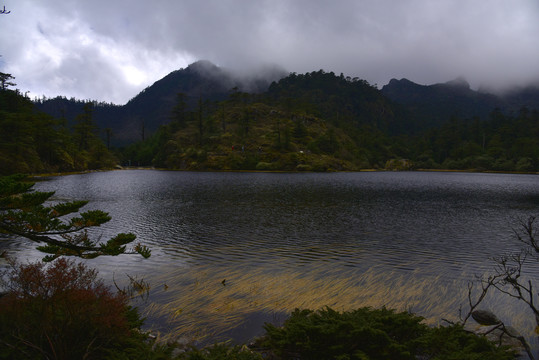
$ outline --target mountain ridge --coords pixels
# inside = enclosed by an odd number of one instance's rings
[[[365,81],[321,70],[303,74],[292,73],[270,83],[267,77],[258,77],[264,82],[248,82],[261,92],[245,92],[232,85],[246,85],[237,74],[231,74],[208,62],[200,62],[179,70],[159,80],[122,106],[63,98],[42,101],[5,115],[3,122],[6,144],[15,149],[23,142],[33,152],[27,156],[28,169],[40,161],[50,164],[42,168],[96,167],[106,153],[101,146],[87,150],[85,139],[90,133],[95,137],[94,123],[100,127],[107,149],[111,144],[121,164],[192,170],[254,170],[319,171],[397,168],[412,169],[485,169],[499,171],[533,171],[539,168],[539,107],[533,106],[539,98],[535,86],[518,90],[503,97],[472,90],[467,82],[461,78],[435,85],[420,85],[406,79],[393,80],[381,90]],[[7,90],[6,103],[31,101],[15,91]],[[5,153],[6,163],[21,154]],[[52,115],[39,112],[39,107],[48,107]],[[29,125],[15,127],[17,118]],[[66,140],[70,151],[64,150]]]
[[[407,79],[403,79],[399,80],[393,79],[380,90],[383,94],[392,100],[404,106],[422,123],[429,123],[427,127],[438,126],[444,123],[452,117],[471,118],[475,117],[484,118],[494,109],[503,105],[503,103],[496,95],[480,93],[471,89],[469,83],[461,78],[457,79],[443,83],[428,85],[419,85]]]
[[[124,145],[144,138],[144,134],[150,134],[156,131],[160,126],[169,122],[171,111],[175,104],[179,92],[185,94],[188,108],[194,107],[199,98],[216,101],[225,99],[233,88],[246,89],[252,92],[264,91],[272,81],[285,76],[284,71],[277,68],[266,69],[259,75],[255,75],[249,78],[219,67],[207,60],[200,60],[184,68],[173,71],[144,89],[123,105],[119,105],[95,102],[94,113],[94,119],[98,127],[102,129],[111,129],[114,136],[111,142],[115,145]],[[58,118],[64,117],[70,125],[74,124],[76,116],[82,112],[86,101],[57,97],[35,103],[39,110]]]
[[[206,60],[200,60],[184,68],[173,71],[146,88],[123,105],[116,105],[100,103],[95,108],[94,117],[98,127],[111,129],[114,135],[112,143],[116,145],[124,145],[144,138],[145,134],[152,134],[162,125],[169,123],[172,109],[176,103],[178,93],[185,94],[187,107],[191,109],[195,107],[199,99],[217,101],[225,100],[234,88],[251,93],[263,93],[269,91],[271,84],[287,77],[283,69],[271,69],[265,74],[248,78],[222,68]],[[539,87],[529,87],[502,95],[473,90],[464,78],[457,78],[448,82],[429,85],[421,85],[404,78],[400,80],[394,79],[377,91],[392,102],[398,105],[399,109],[406,113],[407,121],[392,123],[398,128],[398,132],[406,132],[405,127],[409,127],[408,132],[414,132],[426,128],[442,125],[453,117],[486,119],[493,110],[498,109],[506,113],[517,112],[523,105],[532,108],[539,108]],[[36,103],[38,109],[56,117],[66,117],[69,123],[73,124],[76,114],[81,113],[84,102],[58,97]],[[327,96],[343,97],[343,94],[332,93]]]

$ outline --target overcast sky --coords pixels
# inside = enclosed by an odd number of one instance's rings
[[[52,97],[58,95],[111,102],[122,104],[170,72],[185,67],[197,60],[204,59],[226,68],[255,71],[261,65],[280,65],[288,71],[300,73],[322,69],[364,79],[381,87],[392,78],[407,78],[422,85],[445,82],[462,75],[474,88],[486,84],[497,86],[519,84],[539,80],[539,0],[529,0],[238,0],[0,0],[0,8],[12,13],[0,15],[0,71],[12,74],[19,89],[34,96]]]

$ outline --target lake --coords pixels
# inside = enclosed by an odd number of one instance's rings
[[[426,318],[428,323],[439,324],[442,318],[457,320],[460,305],[466,306],[467,281],[492,270],[494,265],[490,258],[519,250],[521,246],[514,238],[512,228],[517,226],[516,219],[539,214],[539,178],[534,175],[432,172],[283,173],[183,172],[143,170],[125,170],[53,177],[35,185],[37,190],[56,191],[54,200],[90,199],[85,209],[100,209],[110,213],[112,220],[93,232],[106,238],[120,232],[134,232],[139,241],[153,250],[149,260],[133,255],[100,258],[87,261],[90,266],[97,267],[104,278],[122,283],[128,275],[146,279],[151,285],[150,297],[136,303],[147,318],[146,327],[160,333],[163,338],[182,336],[196,338],[200,342],[227,339],[244,342],[261,333],[263,322],[279,323],[296,307],[318,308],[328,305],[339,311],[365,306],[387,307],[411,311]],[[509,300],[498,295],[488,298],[486,304],[504,320],[521,328],[534,329],[530,316]],[[21,258],[38,259],[42,256],[28,242],[15,239],[8,242],[11,252]],[[539,276],[536,264],[531,263],[528,276]]]

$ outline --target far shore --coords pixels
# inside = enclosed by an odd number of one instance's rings
[[[148,166],[118,166],[114,168],[78,171],[60,172],[42,173],[30,174],[31,177],[40,178],[47,177],[62,176],[100,172],[114,171],[131,170],[147,170],[170,171],[193,172],[236,172],[259,173],[332,173],[355,172],[434,172],[463,173],[481,173],[504,174],[514,174],[537,175],[539,174],[539,172],[526,172],[504,171],[469,169],[422,169],[400,170],[378,169],[373,168],[357,170],[344,170],[342,171],[334,170],[322,172],[310,171],[274,170],[231,170],[227,169],[223,170],[218,170],[214,169],[208,170],[199,170],[177,169],[159,168]]]

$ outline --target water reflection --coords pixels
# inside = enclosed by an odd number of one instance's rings
[[[59,177],[35,185],[40,190],[56,190],[56,199],[87,199],[91,201],[87,207],[108,211],[114,219],[97,231],[105,237],[121,232],[134,232],[142,243],[152,248],[153,256],[147,260],[127,256],[94,259],[90,262],[105,276],[127,273],[146,277],[154,286],[150,304],[143,305],[149,317],[148,324],[162,330],[205,332],[209,334],[235,334],[237,339],[260,329],[249,328],[240,336],[235,327],[279,318],[297,306],[317,307],[329,305],[342,309],[368,305],[411,308],[432,321],[457,314],[466,280],[491,268],[490,257],[518,249],[520,245],[511,240],[511,228],[516,217],[537,213],[539,194],[536,176],[522,175],[449,173],[349,173],[323,174],[213,173],[147,171],[117,171]],[[503,312],[514,320],[520,316],[503,302]],[[228,285],[220,284],[225,277]]]

